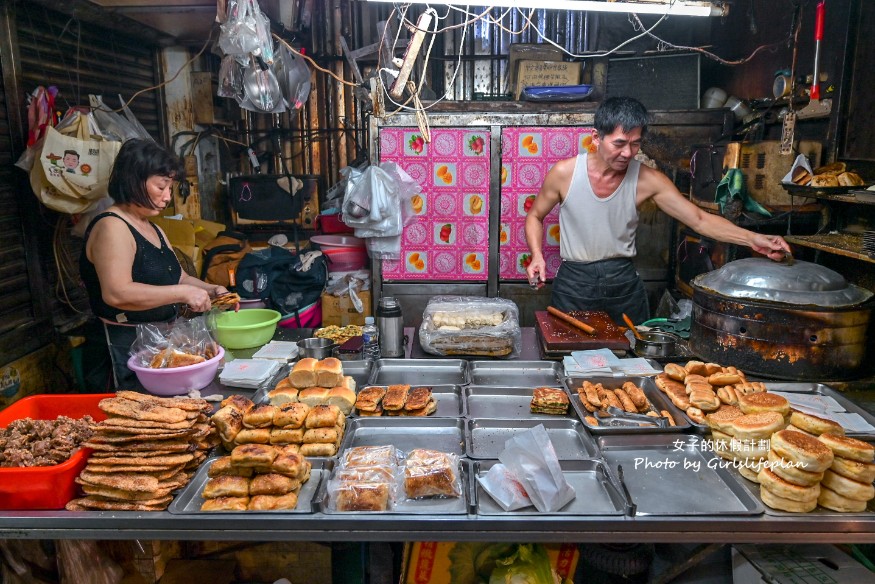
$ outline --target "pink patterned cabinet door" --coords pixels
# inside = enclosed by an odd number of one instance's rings
[[[557,161],[574,156],[585,151],[593,151],[591,127],[506,127],[502,131],[501,207],[499,278],[503,280],[526,280],[525,270],[530,261],[530,254],[525,237],[525,218],[549,170]],[[558,205],[545,219],[542,245],[549,279],[554,277],[560,265],[559,244]]]
[[[383,261],[383,278],[388,281],[433,280],[466,281],[483,281],[487,280],[489,176],[489,130],[485,128],[444,128],[432,130],[432,142],[426,143],[417,128],[382,128],[380,132],[380,161],[395,161],[422,186],[422,192],[412,200],[415,220],[405,227],[402,237],[400,261]]]

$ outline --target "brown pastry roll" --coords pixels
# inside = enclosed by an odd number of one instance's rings
[[[249,495],[284,495],[301,487],[300,481],[277,473],[256,474],[249,483]]]
[[[253,429],[256,428],[268,428],[272,426],[274,415],[277,409],[274,405],[262,404],[253,407],[243,415],[243,423],[245,428]]]
[[[246,511],[250,500],[248,496],[243,497],[218,497],[205,500],[201,507],[201,511]]]
[[[235,447],[231,453],[231,460],[233,465],[245,467],[270,467],[278,453],[277,449],[273,446],[265,444],[246,444]]]
[[[250,479],[245,477],[224,475],[208,479],[203,491],[203,498],[232,497],[245,497],[249,495],[249,487]]]
[[[290,492],[280,496],[262,495],[258,495],[251,497],[247,509],[251,511],[286,510],[292,510],[297,507],[298,499],[298,494],[294,492]]]
[[[298,428],[302,427],[311,407],[303,403],[287,403],[278,406],[277,410],[274,415],[274,426],[278,427],[293,428]]]
[[[337,406],[327,405],[322,405],[312,408],[305,421],[305,426],[307,429],[318,428],[330,428],[335,426],[338,416],[341,412]]]
[[[207,473],[209,477],[216,477],[224,475],[248,477],[251,477],[252,473],[252,468],[244,467],[243,468],[233,465],[230,456],[224,456],[216,459],[209,467]]]
[[[300,444],[303,442],[304,432],[304,428],[272,428],[270,431],[270,444],[284,445],[289,444]]]
[[[271,430],[267,428],[250,429],[244,428],[236,435],[235,442],[239,444],[249,444],[251,443],[266,444],[270,443],[270,438]]]

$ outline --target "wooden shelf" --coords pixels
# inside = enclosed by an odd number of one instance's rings
[[[862,236],[850,234],[820,234],[822,235],[800,236],[784,236],[787,242],[793,244],[811,248],[864,261],[871,263],[875,263],[875,258],[872,257],[862,252]]]

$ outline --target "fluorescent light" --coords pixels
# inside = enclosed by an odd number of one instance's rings
[[[544,9],[602,12],[613,12],[647,14],[660,14],[695,16],[724,16],[728,11],[726,5],[716,5],[711,2],[684,2],[680,0],[676,0],[669,2],[615,2],[592,0],[486,0],[482,2],[457,2],[414,0],[369,0],[373,2],[389,2],[397,4],[425,4],[462,6],[466,5]]]

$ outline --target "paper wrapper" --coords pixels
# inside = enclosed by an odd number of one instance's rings
[[[801,166],[803,168],[813,177],[814,173],[805,155],[799,154],[796,158],[788,173],[782,178],[782,184],[793,184],[792,176],[796,168]]]

